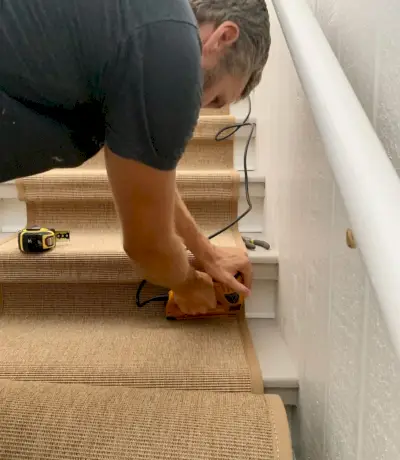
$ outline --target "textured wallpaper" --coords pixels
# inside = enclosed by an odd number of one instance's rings
[[[343,200],[336,186],[317,130],[274,14],[272,14],[273,32],[273,47],[270,61],[255,99],[255,110],[258,122],[257,147],[264,157],[267,180],[265,213],[268,239],[280,250],[279,318],[287,341],[297,362],[301,381],[300,400],[301,433],[304,459],[317,460],[400,460],[400,362],[396,359],[359,251],[347,248],[345,236],[349,224]],[[396,167],[400,167],[400,10],[397,0],[310,0],[323,29]]]

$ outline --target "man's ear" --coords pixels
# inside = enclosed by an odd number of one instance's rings
[[[214,48],[216,52],[222,53],[236,42],[239,37],[240,33],[239,28],[237,24],[231,21],[225,21],[215,30],[210,39]]]
[[[205,54],[210,55],[219,55],[219,56],[225,52],[226,48],[229,48],[232,44],[236,42],[239,37],[240,33],[238,25],[231,21],[225,21],[219,26],[215,29],[206,28],[205,26],[203,30],[201,30],[203,33],[203,50]]]

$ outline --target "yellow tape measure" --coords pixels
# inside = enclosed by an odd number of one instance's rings
[[[21,252],[26,253],[42,253],[55,248],[57,240],[70,240],[70,231],[58,230],[37,226],[22,229],[18,234],[18,246]]]

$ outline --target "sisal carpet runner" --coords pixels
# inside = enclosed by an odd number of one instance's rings
[[[119,226],[101,153],[77,169],[55,170],[18,181],[19,198],[27,203],[27,225],[37,224],[71,231],[71,240],[44,254],[26,255],[19,253],[15,236],[0,245],[0,459],[170,459],[289,459],[290,445],[284,409],[279,398],[265,397],[259,366],[244,317],[192,322],[169,322],[164,319],[162,304],[153,303],[139,310],[135,304],[136,290],[141,279],[123,251]],[[202,115],[178,170],[178,186],[184,200],[203,231],[209,234],[230,223],[237,215],[239,176],[233,167],[233,140],[217,142],[213,139],[218,130],[235,121],[228,113],[208,112]],[[229,246],[242,245],[237,227],[214,239],[215,244]],[[144,298],[166,291],[156,286],[148,286],[143,293]]]
[[[43,384],[24,385],[18,382],[0,382],[0,397],[6,400],[0,420],[0,459],[42,459],[129,460],[253,460],[292,460],[284,409],[279,397],[237,393],[189,392],[161,390],[157,391],[110,387],[100,388],[89,386],[66,386]]]

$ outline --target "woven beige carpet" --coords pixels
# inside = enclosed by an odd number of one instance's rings
[[[283,406],[278,397],[260,395],[204,392],[160,391],[119,388],[100,388],[76,385],[28,384],[4,381],[0,383],[0,399],[4,401],[0,418],[0,459],[70,460],[74,459],[97,460],[160,460],[164,459],[179,460],[291,460],[288,427]]]
[[[46,254],[24,255],[18,251],[16,237],[11,238],[0,246],[1,315],[0,320],[0,459],[41,458],[124,459],[204,459],[209,458],[286,459],[285,452],[290,450],[284,409],[277,399],[264,397],[260,370],[245,318],[181,322],[170,322],[164,319],[163,305],[156,304],[137,309],[134,295],[141,279],[123,251],[118,223],[101,153],[78,169],[55,170],[18,181],[19,198],[26,202],[28,223],[70,230],[72,239]],[[237,215],[240,177],[233,167],[233,140],[217,142],[213,139],[218,130],[235,121],[229,114],[214,111],[202,115],[178,171],[178,186],[184,200],[204,232],[209,234],[231,222]],[[231,247],[242,244],[237,227],[213,240],[218,244]],[[166,291],[149,285],[143,292],[143,298]],[[19,448],[21,427],[28,435]],[[236,441],[249,452],[245,454],[235,447]],[[287,447],[279,452],[278,441]],[[228,438],[235,435],[237,440],[229,443]]]

